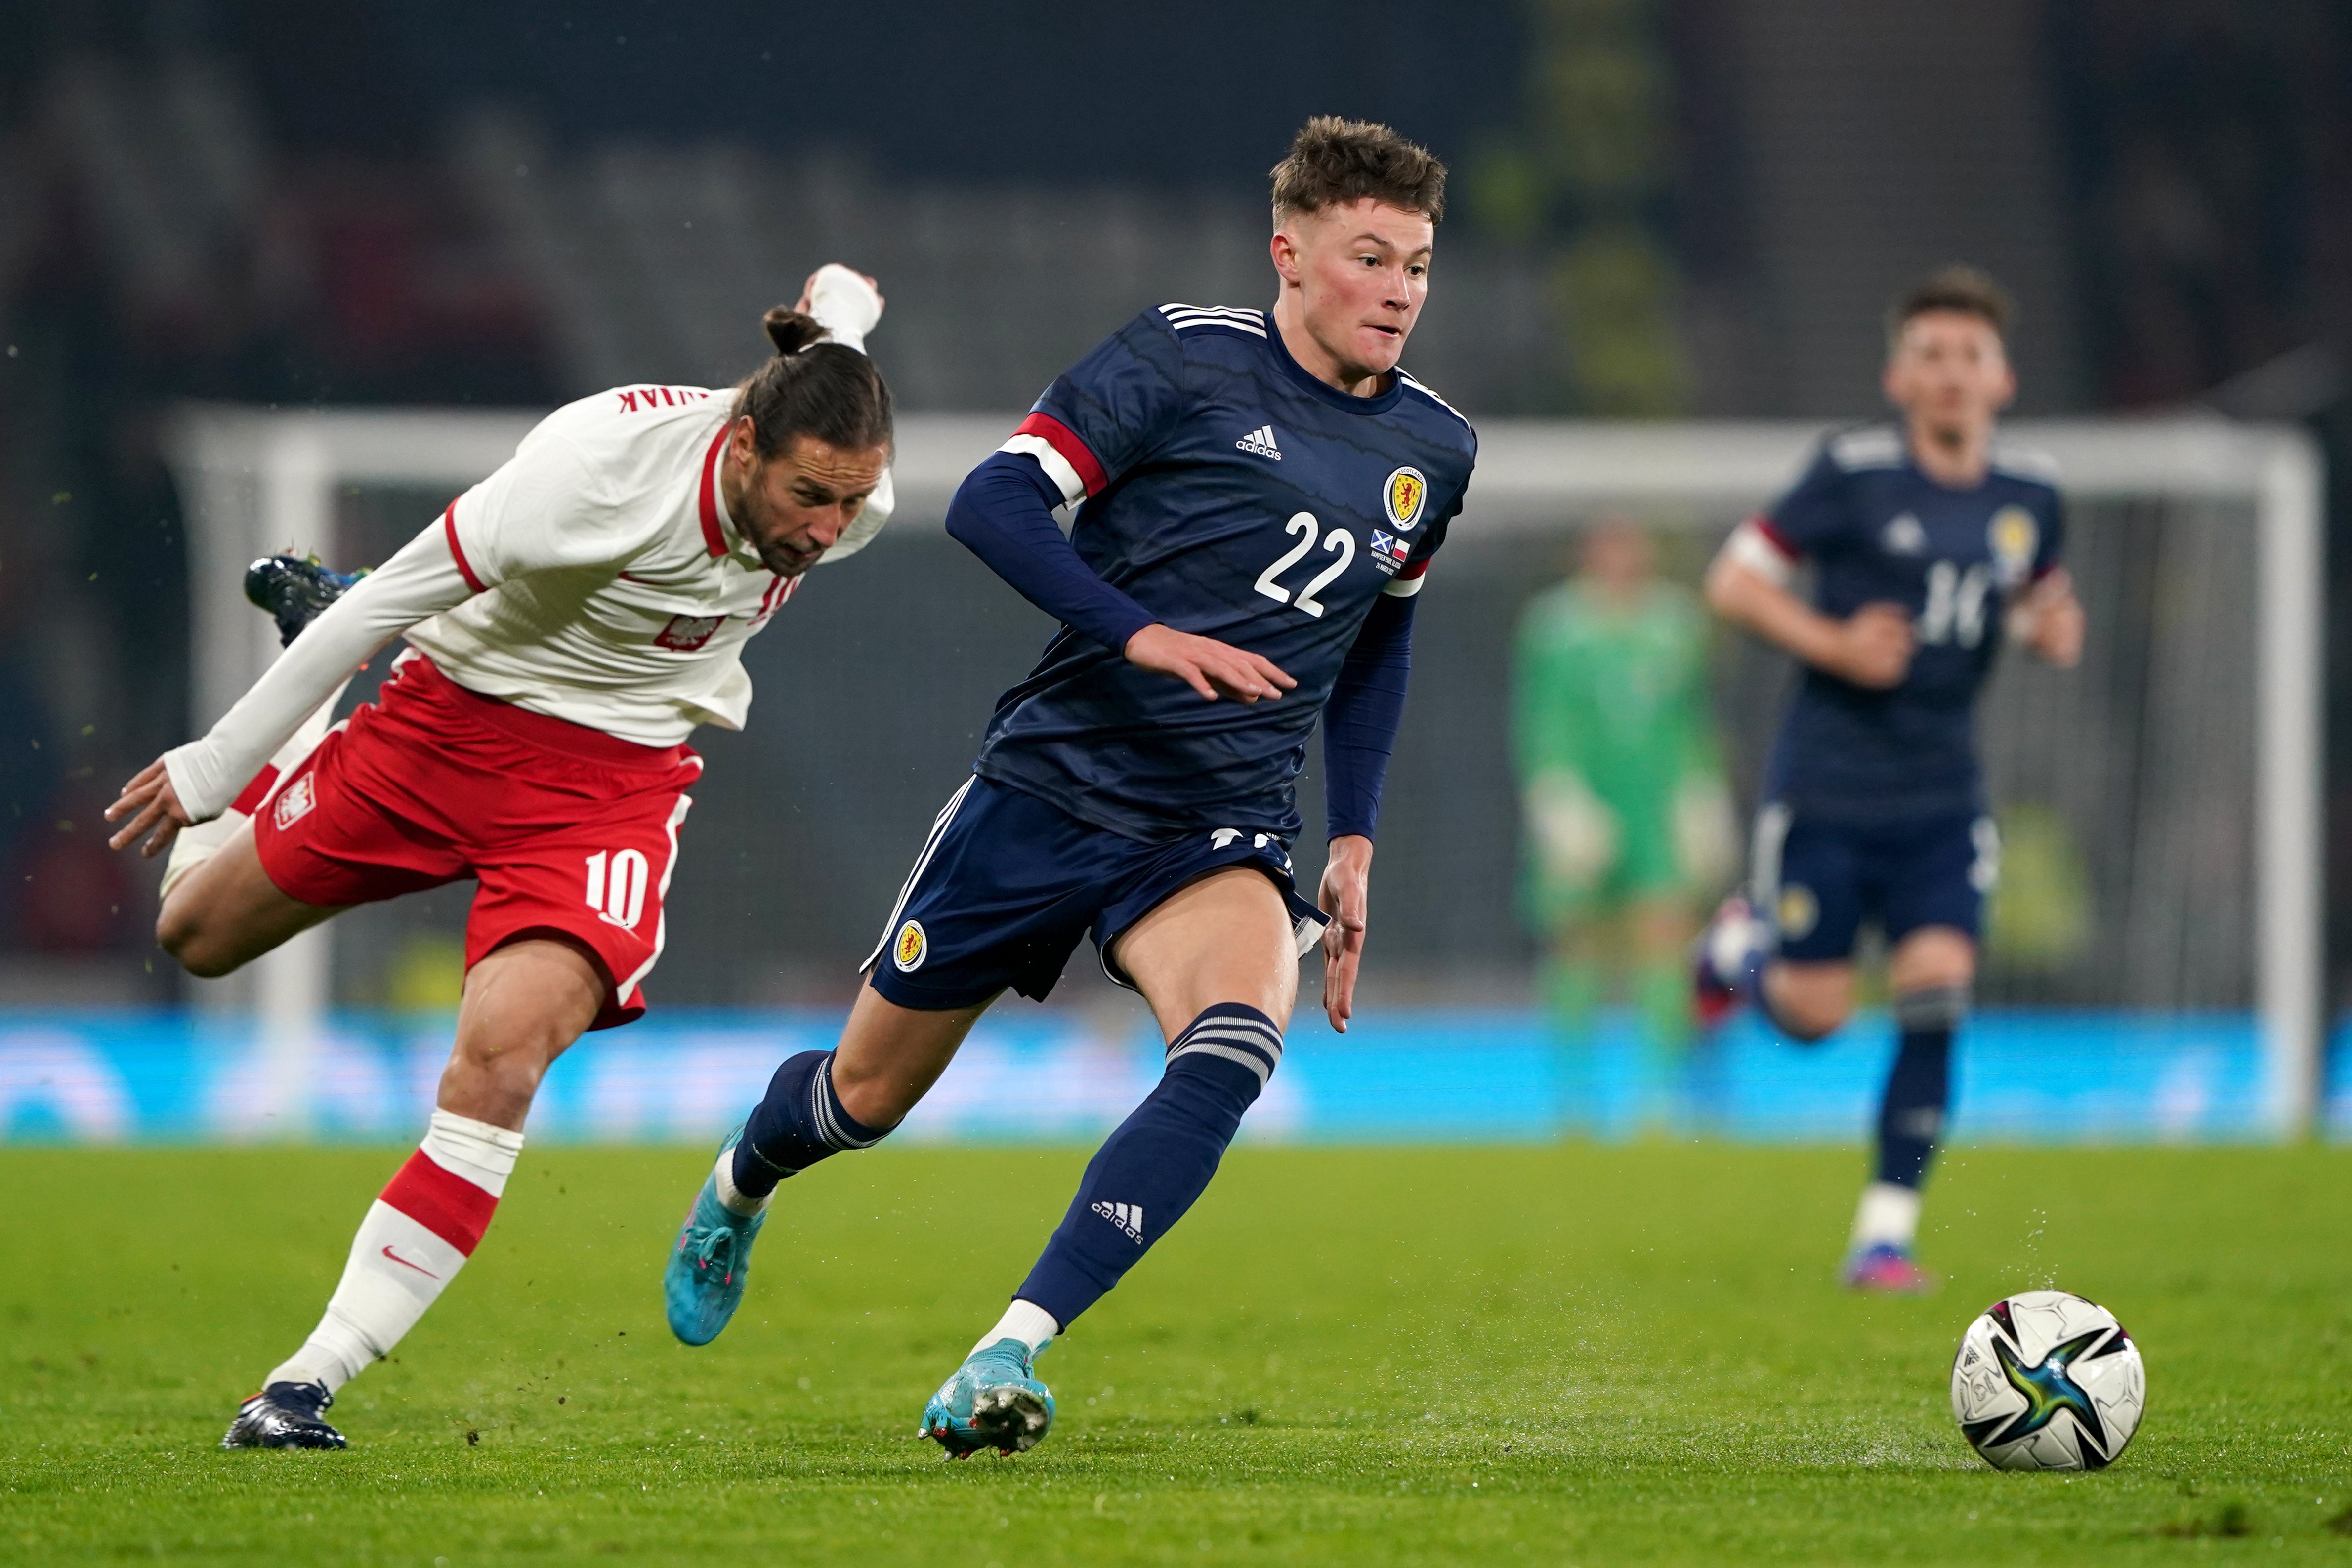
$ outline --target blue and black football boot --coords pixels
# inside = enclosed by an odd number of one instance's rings
[[[244,1402],[220,1443],[224,1448],[278,1448],[342,1449],[349,1446],[342,1434],[321,1418],[321,1413],[333,1404],[333,1396],[322,1385],[278,1381]]]
[[[328,570],[314,557],[300,557],[286,554],[265,558],[250,564],[245,577],[245,594],[251,603],[273,614],[283,645],[289,645],[306,627],[365,574],[365,570],[346,574]]]

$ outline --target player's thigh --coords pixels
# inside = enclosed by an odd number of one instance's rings
[[[242,824],[222,847],[175,887],[160,912],[156,934],[159,944],[194,975],[207,978],[226,975],[349,906],[310,904],[284,893],[270,880],[257,853],[254,823]]]
[[[588,1030],[610,990],[599,960],[573,942],[551,937],[515,941],[484,956],[467,972],[459,1009],[450,1069],[444,1081],[469,1070],[490,1074],[529,1092],[551,1062]]]
[[[1171,1040],[1207,1007],[1222,1002],[1244,1002],[1286,1027],[1297,996],[1298,956],[1293,917],[1279,889],[1265,873],[1249,866],[1234,866],[1208,873],[1181,887],[1129,926],[1115,941],[1112,957],[1150,1003],[1165,1038]]]
[[[950,1009],[926,1009],[905,1007],[886,998],[870,984],[861,988],[835,1053],[831,1074],[834,1089],[851,1116],[871,1128],[896,1126],[943,1073],[971,1029],[994,998]]]

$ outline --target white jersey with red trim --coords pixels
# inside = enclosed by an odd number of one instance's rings
[[[769,570],[728,514],[719,479],[732,392],[688,387],[628,387],[600,393],[556,411],[527,435],[511,461],[453,502],[441,521],[446,542],[473,596],[408,630],[407,639],[461,686],[646,746],[675,746],[703,723],[740,729],[752,696],[740,653],[798,585]],[[857,521],[867,538],[891,507],[887,477]]]
[[[740,653],[798,585],[766,570],[726,509],[719,476],[732,389],[643,386],[614,389],[560,408],[529,433],[507,465],[454,501],[440,518],[324,612],[204,738],[165,754],[174,792],[194,821],[216,817],[339,684],[401,633],[461,686],[650,747],[677,745],[700,724],[740,728],[752,695]],[[819,560],[832,562],[862,549],[887,519],[894,497],[887,472],[851,528]]]

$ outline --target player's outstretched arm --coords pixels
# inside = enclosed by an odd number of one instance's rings
[[[416,622],[462,601],[473,592],[451,551],[439,522],[420,534],[382,568],[363,578],[319,616],[204,738],[166,753],[131,779],[104,816],[124,825],[109,841],[117,850],[137,843],[146,857],[163,852],[181,828],[216,817],[326,697],[387,643]]]
[[[1885,602],[1868,603],[1844,621],[1823,614],[1743,556],[1738,533],[1711,564],[1705,584],[1706,601],[1714,612],[1818,669],[1864,688],[1887,689],[1902,684],[1915,646],[1910,616],[1900,605]]]
[[[1027,454],[998,452],[976,467],[960,487],[946,517],[947,530],[1027,599],[1055,620],[1143,667],[1184,681],[1208,700],[1223,696],[1247,703],[1279,695],[1297,683],[1271,661],[1246,650],[1168,627],[1130,596],[1103,580],[1086,563],[1055,522],[1052,512],[1064,497],[1035,458]]]

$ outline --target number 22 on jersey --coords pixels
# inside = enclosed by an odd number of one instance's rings
[[[1301,535],[1299,541],[1271,563],[1255,582],[1255,591],[1279,603],[1287,604],[1318,619],[1326,608],[1316,596],[1341,575],[1352,562],[1356,547],[1352,534],[1341,527],[1322,533],[1318,521],[1310,512],[1301,511],[1293,515],[1285,525],[1285,533]],[[1317,549],[1318,539],[1323,553],[1335,554],[1338,559],[1312,577],[1295,595],[1275,580]]]

